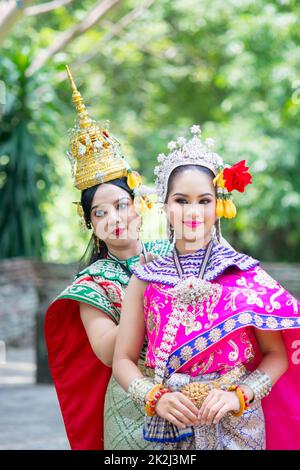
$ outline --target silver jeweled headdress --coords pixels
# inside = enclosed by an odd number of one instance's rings
[[[169,155],[162,154],[164,153],[159,154],[157,159],[159,163],[155,168],[154,172],[156,176],[156,190],[159,202],[164,203],[167,192],[169,178],[173,170],[178,167],[184,165],[200,165],[210,169],[214,173],[215,177],[224,167],[223,159],[211,149],[214,145],[214,140],[211,138],[207,138],[204,143],[201,138],[201,129],[199,125],[193,125],[190,130],[192,134],[192,138],[187,141],[184,137],[180,137],[175,141],[169,142],[168,147],[170,151]]]

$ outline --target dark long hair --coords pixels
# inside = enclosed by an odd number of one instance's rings
[[[80,261],[80,266],[82,270],[84,267],[88,266],[98,260],[106,258],[108,251],[107,245],[101,240],[99,242],[93,233],[85,251]],[[83,190],[81,194],[81,203],[84,215],[85,224],[88,229],[92,229],[91,216],[91,211],[93,199],[96,192],[99,186],[106,183],[101,183],[90,188]],[[132,191],[127,184],[127,179],[124,177],[113,180],[106,182],[112,184],[121,188],[128,192],[132,199],[134,196]]]

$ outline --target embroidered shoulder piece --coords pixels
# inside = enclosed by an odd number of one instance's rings
[[[123,270],[118,262],[114,260],[110,259],[102,259],[98,260],[86,268],[78,274],[77,274],[76,278],[80,277],[83,275],[88,275],[92,277],[97,279],[97,283],[101,280],[98,278],[103,278],[103,280],[113,281],[117,281],[122,284],[127,285],[129,281],[129,277]]]
[[[101,277],[106,280],[111,281],[117,281],[123,285],[127,285],[129,281],[129,276],[124,271],[120,265],[120,263],[112,259],[108,258],[106,259],[102,259],[95,262],[80,272],[75,278],[76,279],[84,275],[88,275],[96,278],[96,281],[99,282]],[[164,256],[168,254],[171,250],[171,246],[170,242],[166,239],[162,239],[160,240],[151,241],[145,243],[146,250],[151,253],[156,254],[160,256]],[[138,256],[131,258],[131,264],[138,264],[140,259],[138,254]]]
[[[232,248],[226,247],[220,244],[214,244],[212,252],[205,272],[204,279],[210,281],[215,279],[225,271],[228,267],[235,267],[243,271],[245,271],[259,264],[259,261],[245,254],[237,252]],[[136,277],[147,282],[154,282],[174,286],[179,280],[176,268],[173,259],[171,251],[167,256],[161,256],[155,260],[143,266],[135,266],[132,270]],[[197,276],[199,271],[199,267],[204,255],[206,249],[201,249],[193,253],[179,256],[185,274],[188,276]]]
[[[118,324],[119,319],[119,311],[117,302],[114,302],[115,299],[111,295],[107,296],[107,290],[101,284],[96,282],[91,276],[84,274],[80,276],[78,275],[74,282],[58,295],[54,301],[65,299],[73,300],[91,305],[95,308],[100,309],[110,317]],[[119,298],[118,301],[120,303]]]

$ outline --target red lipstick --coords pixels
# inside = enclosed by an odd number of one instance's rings
[[[121,228],[117,227],[113,232],[113,234],[117,237],[119,237],[124,233],[125,229],[123,228]]]
[[[198,221],[194,220],[187,220],[183,222],[185,225],[191,228],[198,228],[203,222]]]

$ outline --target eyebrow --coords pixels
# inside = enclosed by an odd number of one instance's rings
[[[125,196],[123,197],[121,197],[113,202],[112,204],[114,205],[119,202],[123,200],[130,200],[130,198]],[[98,206],[102,204],[100,202],[99,204],[92,207],[91,210],[96,209],[94,208],[100,207]]]
[[[190,196],[182,193],[176,193],[172,196],[181,196],[188,197]],[[198,196],[199,197],[207,196],[208,195],[213,196],[213,194],[209,193],[205,193]]]

